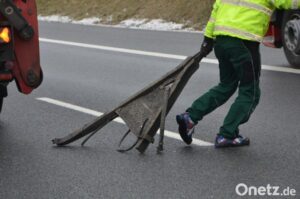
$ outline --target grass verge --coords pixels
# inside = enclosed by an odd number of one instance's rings
[[[50,0],[37,0],[39,14],[43,16],[52,15],[57,15],[68,16],[78,20],[85,18],[96,17],[102,19],[101,23],[108,24],[116,24],[124,20],[132,18],[161,19],[172,22],[184,24],[186,27],[190,27],[198,30],[202,30],[209,17],[214,0]]]

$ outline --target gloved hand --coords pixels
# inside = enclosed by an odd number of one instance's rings
[[[200,54],[204,57],[206,57],[213,49],[214,44],[214,40],[211,38],[205,36],[200,49]]]

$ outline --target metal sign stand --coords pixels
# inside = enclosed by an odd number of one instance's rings
[[[120,141],[119,148],[127,135],[131,132],[136,135],[137,139],[132,146],[126,149],[120,149],[117,151],[124,152],[129,151],[135,147],[139,152],[144,153],[150,143],[154,143],[154,137],[160,127],[160,138],[157,150],[158,154],[163,151],[164,134],[165,124],[165,119],[169,111],[174,104],[183,89],[190,78],[199,67],[199,63],[202,58],[202,54],[198,53],[197,54],[184,60],[181,64],[158,80],[148,86],[128,99],[112,111],[106,113],[92,122],[63,138],[56,138],[51,141],[58,146],[63,146],[71,143],[85,136],[89,136],[82,142],[82,146],[98,131],[110,122],[114,120],[115,118],[120,117],[124,120],[129,129]]]

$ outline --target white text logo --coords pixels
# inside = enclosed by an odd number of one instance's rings
[[[292,188],[288,187],[287,187],[281,191],[280,187],[278,186],[272,186],[269,184],[266,186],[258,186],[260,187],[253,186],[249,186],[243,183],[241,183],[237,185],[235,189],[236,193],[240,196],[296,196],[296,190]]]

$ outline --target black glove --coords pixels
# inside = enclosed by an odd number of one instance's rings
[[[211,38],[205,36],[201,46],[200,53],[202,57],[206,57],[213,49],[214,44],[214,40]]]

